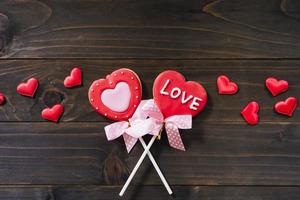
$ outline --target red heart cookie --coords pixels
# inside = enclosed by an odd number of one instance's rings
[[[33,97],[38,87],[38,80],[34,78],[30,78],[26,83],[22,83],[17,86],[17,92],[22,95],[26,96]]]
[[[124,68],[115,71],[110,74],[106,76],[106,79],[101,79],[94,81],[90,87],[88,95],[90,103],[97,112],[113,120],[126,120],[130,118],[134,113],[141,100],[142,96],[142,86],[139,78],[136,73],[129,69]]]
[[[252,125],[256,125],[258,122],[259,118],[258,114],[257,114],[259,110],[259,106],[257,102],[253,101],[254,102],[251,102],[243,109],[241,113],[243,117],[246,121],[248,124]]]
[[[55,105],[51,108],[47,108],[43,109],[42,114],[42,118],[50,121],[57,122],[58,122],[59,119],[63,113],[64,109],[63,105],[61,104],[57,104]]]
[[[4,94],[0,93],[0,105],[3,105],[5,102],[5,98]]]
[[[297,98],[293,97],[290,97],[288,98],[284,101],[277,102],[274,107],[275,111],[278,113],[289,116],[290,117],[292,116],[294,111],[296,110],[298,102]]]
[[[76,86],[80,86],[82,83],[82,73],[80,68],[76,67],[74,68],[73,68],[70,74],[70,76],[67,76],[64,81],[64,86],[68,88],[74,87]]]
[[[202,86],[202,85],[196,82],[192,81],[188,81],[186,82],[184,77],[179,73],[175,71],[165,71],[158,75],[154,83],[153,90],[154,101],[160,109],[165,118],[175,115],[190,115],[194,116],[198,114],[202,110],[206,104],[207,100],[207,95],[206,91]]]
[[[224,75],[222,75],[217,78],[218,93],[221,94],[233,94],[237,93],[238,89],[238,87],[236,83],[230,81],[228,77]]]
[[[266,79],[265,84],[266,86],[273,96],[276,96],[288,90],[288,82],[284,80],[279,80],[279,81],[276,79],[272,77],[270,77]]]

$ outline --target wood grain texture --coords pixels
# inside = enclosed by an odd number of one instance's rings
[[[181,131],[181,135],[187,148],[186,152],[175,150],[169,147],[165,133],[161,140],[156,141],[151,150],[158,163],[171,185],[279,185],[283,186],[300,185],[299,153],[300,139],[299,133],[300,125],[290,124],[283,125],[269,124],[261,125],[256,128],[237,124],[196,124],[192,130]],[[58,124],[48,123],[1,123],[0,124],[0,184],[36,184],[60,184],[77,185],[81,184],[116,185],[122,185],[142,153],[142,147],[138,143],[131,153],[127,155],[122,138],[112,141],[107,141],[103,127],[108,124],[98,122],[90,123],[71,122]],[[136,185],[162,185],[153,167],[146,157],[133,182]]]
[[[0,196],[1,200],[16,200],[14,199],[23,200],[109,200],[113,199],[136,200],[144,199],[145,200],[161,199],[192,200],[196,199],[207,200],[215,199],[222,200],[230,200],[234,199],[239,200],[255,200],[259,199],[270,200],[285,200],[298,199],[300,196],[299,187],[215,187],[193,186],[176,186],[172,188],[176,194],[173,198],[167,195],[167,194],[161,186],[144,186],[137,188],[130,188],[123,198],[118,198],[117,195],[121,187],[115,187],[111,186],[107,187],[99,186],[83,186],[75,187],[53,186],[26,187],[17,187],[13,188],[9,187],[0,187]]]
[[[273,104],[290,96],[300,97],[300,64],[299,21],[300,0],[254,0],[250,1],[232,0],[121,0],[117,1],[97,0],[0,0],[0,89],[7,97],[6,105],[0,106],[0,200],[96,200],[117,199],[118,192],[143,151],[139,144],[127,155],[122,137],[108,143],[103,129],[110,121],[98,115],[90,106],[87,97],[88,89],[93,80],[100,78],[121,67],[130,67],[139,74],[143,85],[143,99],[152,98],[152,83],[158,74],[167,69],[174,69],[184,74],[187,79],[198,81],[206,88],[209,95],[207,106],[202,114],[193,120],[193,129],[180,132],[188,151],[182,152],[170,148],[165,135],[150,148],[176,195],[169,197],[147,157],[124,198],[130,200],[166,199],[187,200],[201,199],[240,200],[295,200],[300,198],[300,113],[298,108],[291,119],[274,113]],[[260,124],[254,127],[246,125],[240,114],[241,109],[251,100],[257,100],[260,106]],[[224,73],[239,85],[240,90],[237,95],[223,96],[217,94],[216,77]],[[288,92],[273,98],[265,88],[264,81],[270,76],[288,80],[290,85]],[[40,115],[42,109],[60,102],[66,107],[60,123],[56,124],[43,121]],[[83,86],[72,89],[65,89],[62,82],[74,65],[82,67],[84,76]],[[40,85],[34,99],[16,94],[16,86],[30,77],[38,77]]]
[[[5,43],[5,49],[2,53],[2,58],[56,58],[60,57],[79,58],[196,58],[299,58],[300,45],[299,40],[299,13],[300,3],[296,0],[254,0],[250,1],[230,0],[223,1],[219,0],[159,0],[155,1],[139,0],[109,1],[101,0],[97,1],[91,0],[74,1],[64,0],[1,0],[0,5],[0,12],[7,16],[13,31],[9,34],[0,33],[1,37],[13,39],[6,39],[9,43]]]
[[[289,96],[294,96],[299,97],[300,91],[300,79],[299,60],[290,61],[282,60],[274,61],[270,60],[264,61],[257,61],[247,60],[243,61],[225,60],[200,60],[196,61],[182,60],[168,60],[166,61],[158,60],[58,60],[4,60],[0,62],[0,80],[1,90],[7,97],[7,101],[6,105],[0,107],[0,121],[44,121],[40,115],[42,109],[49,106],[62,102],[65,107],[65,112],[61,121],[101,121],[108,122],[108,120],[98,114],[93,110],[88,101],[87,95],[90,84],[95,80],[104,77],[120,67],[129,67],[138,73],[143,83],[143,99],[152,98],[152,85],[157,75],[164,70],[169,69],[177,70],[183,74],[189,80],[194,80],[200,82],[206,89],[209,95],[207,106],[203,112],[196,118],[194,123],[226,122],[239,123],[245,124],[240,112],[245,105],[249,102],[255,100],[259,103],[261,108],[260,113],[261,123],[268,122],[295,123],[300,121],[299,108],[291,119],[277,114],[273,111],[273,107],[276,102],[284,99]],[[271,96],[264,85],[265,79],[270,76],[274,76],[278,78],[288,80],[290,84],[289,91],[275,98]],[[237,95],[217,95],[216,80],[220,74],[226,74],[234,81],[238,83],[240,90]],[[40,85],[34,99],[30,98],[24,97],[16,93],[16,86],[30,77],[34,77],[38,78]],[[78,65],[82,67],[84,76],[83,86],[71,89],[64,88],[63,81],[73,67]]]
[[[12,32],[12,27],[9,20],[7,16],[1,13],[0,14],[0,50],[1,54],[5,51],[5,47],[8,45],[11,40]]]

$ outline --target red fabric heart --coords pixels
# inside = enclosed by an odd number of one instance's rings
[[[277,102],[274,107],[275,111],[278,113],[289,116],[290,117],[292,116],[297,107],[298,102],[297,98],[293,97],[290,97],[288,98],[284,101]]]
[[[5,98],[4,94],[0,93],[0,105],[3,105],[5,102]]]
[[[251,102],[243,109],[241,113],[243,117],[246,121],[248,124],[252,125],[256,125],[258,122],[259,118],[258,114],[257,114],[259,110],[259,106],[257,102],[253,101],[254,102]]]
[[[224,75],[222,75],[217,78],[217,82],[218,90],[219,94],[234,94],[238,92],[238,87],[236,83],[230,81],[228,77]]]
[[[67,76],[64,81],[64,86],[68,88],[74,87],[76,86],[80,86],[82,83],[82,72],[80,68],[76,67],[77,68],[73,68],[70,74],[70,76]]]
[[[93,108],[99,113],[111,119],[116,121],[125,120],[129,119],[134,113],[141,100],[142,94],[142,86],[139,78],[136,73],[129,69],[123,68],[110,73],[112,74],[106,76],[106,79],[100,79],[93,82],[89,89],[89,100]]]
[[[190,115],[194,116],[198,114],[202,110],[206,104],[207,100],[207,94],[205,90],[202,85],[196,82],[192,81],[188,81],[186,82],[184,77],[179,73],[175,71],[165,71],[158,75],[154,83],[153,92],[154,100],[160,109],[163,114],[165,118],[175,115]]]
[[[270,77],[266,79],[265,84],[266,86],[273,96],[276,96],[288,90],[288,82],[284,80],[279,80],[279,81],[276,79],[272,77]]]
[[[43,109],[42,114],[42,118],[50,121],[57,122],[58,122],[59,119],[63,113],[64,109],[63,105],[61,104],[57,104],[55,105],[51,108],[47,108]]]
[[[22,83],[17,86],[17,92],[22,95],[26,96],[33,97],[38,87],[38,80],[34,78],[30,78],[26,83]]]

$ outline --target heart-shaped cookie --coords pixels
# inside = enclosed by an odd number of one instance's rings
[[[73,68],[70,74],[70,76],[67,76],[64,81],[64,86],[68,88],[71,88],[76,86],[80,86],[82,83],[82,73],[80,68],[76,67],[74,68]]]
[[[259,119],[258,113],[259,109],[259,106],[257,102],[253,101],[254,102],[250,102],[242,111],[241,114],[248,124],[252,125],[256,125],[258,123]]]
[[[0,105],[3,105],[5,102],[5,98],[4,94],[0,93]]]
[[[41,114],[43,119],[50,120],[48,121],[58,122],[59,119],[63,113],[64,109],[63,105],[61,104],[57,104],[55,105],[51,108],[47,108],[43,109],[42,114]]]
[[[288,98],[284,101],[277,102],[274,107],[275,111],[278,113],[291,117],[296,109],[297,107],[298,102],[297,98],[293,97],[290,97]]]
[[[222,75],[217,78],[218,93],[221,94],[234,94],[238,92],[238,87],[236,83],[230,81],[228,77],[224,75]]]
[[[186,81],[184,77],[179,72],[169,70],[159,74],[154,83],[153,90],[153,94],[154,100],[158,107],[159,107],[165,118],[175,115],[190,115],[194,116],[198,114],[202,110],[206,104],[207,100],[207,95],[206,91],[201,84],[193,81]]]
[[[17,86],[17,92],[22,95],[25,96],[33,97],[38,87],[38,80],[34,78],[30,78],[26,83],[22,83]]]
[[[106,76],[106,79],[101,79],[94,81],[90,87],[89,92],[89,100],[94,109],[99,113],[111,119],[116,121],[125,120],[129,119],[134,113],[141,100],[142,96],[142,88],[140,80],[136,73],[131,70],[126,68],[122,68],[113,72],[109,75]]]
[[[270,77],[266,79],[265,84],[266,86],[273,96],[276,96],[288,90],[288,82],[284,80],[278,80],[272,77]]]

